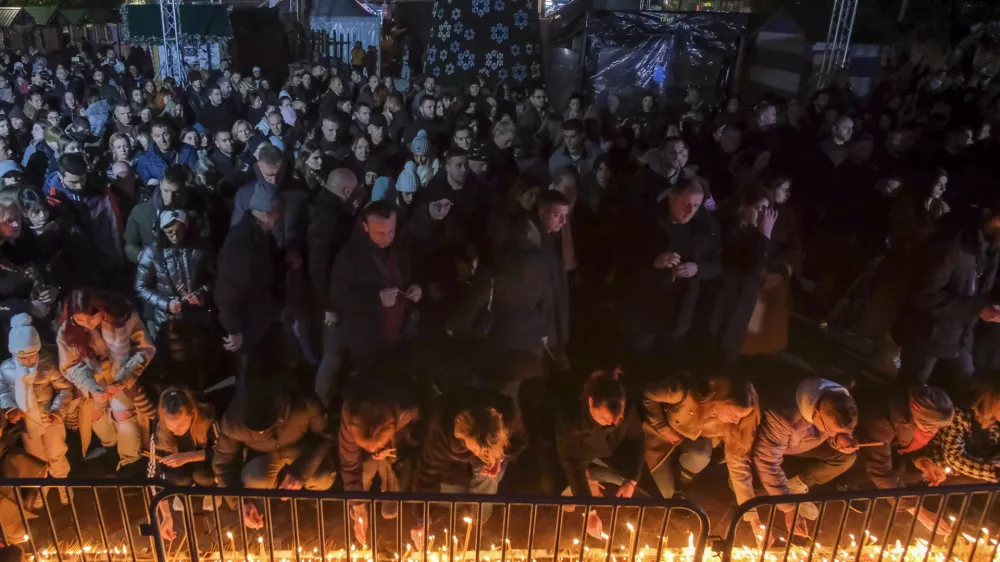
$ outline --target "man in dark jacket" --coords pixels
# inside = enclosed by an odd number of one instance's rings
[[[916,254],[921,257],[916,263],[904,301],[893,328],[893,337],[901,349],[899,378],[910,384],[925,384],[942,362],[952,376],[942,379],[941,388],[960,392],[974,371],[971,352],[973,331],[979,319],[989,322],[1000,322],[1000,309],[989,301],[994,288],[1000,256],[1000,214],[990,214],[978,220],[967,220],[957,228],[942,228],[940,233],[927,240]]]
[[[151,122],[151,135],[152,141],[147,150],[138,157],[136,164],[136,171],[146,185],[155,185],[161,180],[167,167],[174,164],[182,164],[187,166],[193,171],[197,166],[198,158],[196,148],[183,143],[176,144],[177,136],[172,124],[168,119],[159,118]]]
[[[214,84],[207,87],[207,103],[204,104],[200,112],[197,116],[198,122],[210,133],[216,133],[222,131],[229,131],[232,127],[237,117],[235,107],[229,103],[225,103],[220,86]]]
[[[951,423],[954,413],[954,406],[949,396],[941,389],[922,385],[893,390],[888,397],[883,393],[860,394],[859,421],[856,431],[861,442],[878,444],[860,449],[865,470],[872,483],[879,489],[902,488],[920,483],[925,477],[933,486],[941,483],[927,467],[930,453],[924,448],[940,431]],[[909,460],[918,470],[912,470]],[[933,517],[929,520],[933,527]]]
[[[215,446],[212,464],[218,486],[227,488],[276,489],[295,491],[303,488],[315,491],[328,490],[336,477],[328,458],[334,440],[327,432],[328,420],[315,397],[289,389],[277,380],[264,379],[254,385],[242,388],[230,404],[220,422],[220,434]],[[263,521],[256,504],[249,501],[244,503],[242,516],[245,525],[252,529],[262,528]],[[244,451],[249,453],[244,461]]]
[[[217,280],[214,292],[214,298],[219,310],[219,321],[227,335],[224,347],[228,350],[239,354],[244,381],[260,372],[264,348],[276,354],[281,342],[279,337],[268,337],[280,332],[278,325],[283,301],[283,259],[269,234],[282,220],[282,204],[276,188],[269,183],[259,183],[250,202],[250,211],[233,227],[220,250]],[[261,345],[266,338],[268,345]]]
[[[217,129],[214,135],[214,144],[215,148],[209,155],[209,159],[215,167],[218,176],[223,179],[230,178],[239,171],[238,166],[237,156],[234,152],[233,138],[230,130],[226,129]]]
[[[419,106],[419,111],[415,120],[406,126],[403,132],[402,139],[404,144],[408,146],[421,130],[425,131],[434,148],[440,150],[448,144],[442,141],[442,132],[445,128],[442,122],[437,119],[436,114],[436,106],[437,100],[431,95],[424,95]],[[449,133],[443,136],[450,136]]]
[[[357,232],[337,256],[331,274],[330,304],[338,319],[342,337],[354,367],[363,371],[373,366],[379,357],[392,352],[403,337],[408,308],[407,301],[418,303],[422,296],[422,288],[410,282],[410,258],[399,244],[394,244],[397,220],[396,208],[388,201],[376,201],[365,207],[362,217],[363,232]]]
[[[635,349],[648,351],[659,340],[663,354],[674,354],[692,330],[702,282],[717,277],[721,271],[720,243],[721,239],[719,223],[701,207],[706,193],[698,180],[686,180],[666,191],[656,203],[655,220],[645,221],[636,241],[639,260],[635,265],[636,284],[632,296],[631,327]]]
[[[354,195],[359,182],[353,173],[345,168],[338,168],[330,173],[326,183],[313,199],[308,209],[307,254],[308,277],[312,283],[318,306],[324,316],[323,357],[317,370],[316,383],[316,392],[322,402],[327,404],[336,385],[336,373],[339,368],[342,348],[338,334],[337,315],[331,302],[331,271],[336,257],[351,238],[356,226],[356,216],[361,200]]]
[[[554,342],[550,336],[545,339],[545,345],[559,362],[561,368],[568,368],[568,360],[564,354],[570,338],[569,319],[569,302],[568,265],[576,259],[570,257],[572,240],[566,240],[563,230],[570,214],[571,204],[564,194],[557,191],[546,191],[539,196],[537,214],[532,217],[532,225],[537,233],[539,246],[549,282],[553,305],[551,311],[553,316],[548,322],[553,328]]]
[[[188,80],[189,84],[185,91],[186,100],[192,114],[197,116],[202,114],[208,103],[206,92],[204,88],[203,78],[200,71],[193,70],[189,73]]]

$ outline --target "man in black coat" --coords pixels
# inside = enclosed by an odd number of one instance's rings
[[[345,168],[338,168],[331,172],[324,187],[315,196],[308,207],[307,254],[308,275],[313,287],[319,309],[323,312],[324,335],[323,340],[323,356],[318,368],[316,378],[316,394],[326,404],[336,386],[336,373],[339,369],[342,348],[340,340],[336,313],[330,299],[331,271],[336,257],[351,238],[355,228],[360,199],[354,194],[359,182],[353,172]]]
[[[653,349],[655,345],[666,354],[681,350],[681,345],[692,330],[702,282],[716,277],[721,273],[720,237],[720,225],[708,212],[701,208],[706,194],[699,179],[682,181],[665,192],[664,196],[656,201],[655,220],[646,221],[634,242],[634,253],[640,261],[634,265],[635,283],[632,295],[630,326],[634,347],[641,351]]]
[[[235,174],[239,171],[237,165],[237,157],[234,151],[234,147],[232,133],[227,129],[218,129],[214,135],[214,150],[209,154],[209,158],[220,178],[227,178],[232,179]]]
[[[965,223],[955,228],[945,227],[925,242],[918,252],[908,290],[891,334],[901,349],[899,378],[909,384],[926,384],[941,364],[949,373],[940,373],[941,385],[953,395],[960,395],[950,391],[961,391],[973,373],[972,348],[973,332],[979,319],[989,322],[1000,322],[1000,309],[989,300],[995,284],[1000,253],[1000,215],[991,213],[982,218],[962,221],[958,214],[952,219]]]
[[[408,306],[407,301],[417,304],[422,296],[421,287],[411,283],[408,257],[399,245],[394,244],[398,214],[394,205],[386,201],[375,201],[365,207],[362,217],[363,231],[357,233],[336,257],[331,275],[330,301],[333,310],[337,315],[342,336],[353,365],[356,369],[365,370],[373,366],[380,357],[395,350],[403,336]]]
[[[200,112],[197,116],[198,122],[202,125],[211,133],[230,131],[237,118],[235,107],[229,103],[225,103],[220,86],[213,84],[207,87],[207,102],[201,108]]]
[[[550,285],[553,304],[552,310],[553,318],[549,320],[554,327],[555,341],[547,337],[546,345],[559,364],[559,368],[568,369],[569,366],[565,351],[570,338],[569,321],[569,301],[568,264],[576,261],[572,254],[572,242],[563,231],[571,210],[571,203],[560,191],[544,191],[538,198],[538,213],[532,217],[533,237],[537,232],[538,240]]]
[[[219,253],[218,272],[214,295],[219,311],[219,322],[228,335],[224,339],[225,349],[239,354],[241,375],[245,381],[259,374],[265,351],[273,357],[280,355],[281,337],[272,337],[280,332],[279,323],[282,309],[284,286],[283,258],[269,232],[281,222],[283,213],[281,199],[276,187],[266,182],[259,182],[250,201],[250,211],[232,228]]]

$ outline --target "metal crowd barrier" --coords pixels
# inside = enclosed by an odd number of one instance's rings
[[[147,481],[131,481],[110,479],[72,480],[37,479],[2,479],[0,483],[0,539],[6,545],[15,545],[23,551],[22,560],[41,562],[85,561],[130,562],[155,559],[155,546],[151,538],[143,536],[141,528],[149,522],[149,506],[154,492]],[[66,503],[62,501],[59,488],[64,488]]]
[[[1000,508],[995,501],[1000,490],[998,485],[973,485],[916,489],[880,490],[869,492],[756,498],[738,507],[724,539],[714,543],[710,554],[717,554],[723,562],[996,562],[1000,535]],[[788,528],[792,519],[805,522],[805,534],[789,533]],[[743,515],[756,511],[759,526],[755,529]]]
[[[708,518],[698,506],[683,500],[662,501],[559,497],[525,497],[436,494],[380,494],[172,488],[156,495],[149,511],[170,507],[173,533],[164,533],[164,521],[154,520],[151,528],[160,561],[227,560],[373,562],[380,561],[427,562],[621,562],[670,560],[691,562],[701,559],[709,528]],[[254,530],[240,523],[239,513],[251,504],[261,517],[262,527]],[[601,520],[602,529],[587,531],[587,514],[593,509]],[[201,509],[215,502],[220,497],[222,508],[207,512]],[[360,514],[354,506],[365,506]]]
[[[414,494],[382,494],[169,488],[154,480],[44,480],[0,480],[0,539],[23,549],[23,559],[35,562],[187,562],[200,561],[237,562],[714,562],[999,562],[1000,519],[999,485],[961,486],[839,494],[757,498],[737,508],[724,536],[709,545],[709,518],[699,506],[687,500],[664,500]],[[258,529],[245,526],[239,513],[253,505],[260,517]],[[806,524],[803,535],[788,532],[785,514]],[[69,490],[68,504],[61,503],[56,483]],[[754,529],[743,516],[753,511],[760,525]],[[587,522],[592,510],[600,520],[600,530]]]

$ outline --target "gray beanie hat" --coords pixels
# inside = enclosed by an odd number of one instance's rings
[[[23,356],[32,355],[38,352],[41,348],[41,344],[39,334],[33,326],[31,316],[25,313],[21,313],[14,316],[11,320],[11,328],[8,341],[8,350],[15,356]]]
[[[263,181],[259,181],[256,185],[250,201],[250,209],[253,211],[268,213],[278,210],[281,206],[281,199],[275,186]]]

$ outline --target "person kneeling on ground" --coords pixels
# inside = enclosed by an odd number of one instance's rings
[[[416,392],[401,380],[388,381],[369,377],[354,377],[345,392],[338,439],[340,466],[344,490],[348,492],[370,491],[375,474],[379,476],[382,492],[399,492],[407,489],[418,442],[413,432],[421,411],[414,400]],[[368,521],[367,504],[362,502],[352,505],[355,538],[361,543],[366,543]],[[381,503],[382,518],[393,519],[398,515],[398,505],[394,502],[386,501]]]
[[[583,392],[566,400],[559,406],[555,423],[555,440],[557,453],[569,483],[569,488],[563,494],[582,498],[603,496],[603,483],[618,486],[617,497],[630,498],[635,494],[637,482],[642,472],[644,456],[644,437],[641,421],[634,406],[627,402],[625,389],[620,380],[621,370],[593,372],[583,387]],[[603,525],[595,509],[588,514],[587,533],[594,537],[601,537]]]
[[[253,489],[307,490],[320,491],[330,489],[336,474],[329,462],[329,453],[334,439],[327,433],[327,419],[316,397],[285,388],[279,381],[263,379],[252,385],[244,385],[227,408],[220,425],[220,435],[215,448],[212,464],[217,484],[224,488],[238,488],[242,486]],[[246,501],[243,507],[243,521],[251,530],[263,527],[263,520],[254,502]],[[249,451],[247,459],[240,467],[245,449]]]
[[[829,380],[814,377],[805,379],[797,385],[785,385],[771,393],[762,394],[763,415],[752,453],[752,458],[760,479],[768,495],[776,496],[808,493],[810,486],[828,483],[848,470],[856,460],[858,445],[852,435],[858,419],[858,409],[847,389]],[[816,520],[820,512],[815,504],[807,502],[800,505],[794,522],[795,504],[784,504],[777,506],[784,512],[788,528],[799,534],[808,535],[805,519]],[[788,455],[812,460],[795,476],[788,479],[781,464]]]
[[[156,453],[162,456],[157,465],[164,480],[173,486],[195,486],[207,487],[214,486],[215,482],[210,456],[218,437],[218,430],[213,407],[209,404],[198,402],[190,390],[178,387],[169,387],[162,392],[159,399],[158,412],[159,423],[156,434]],[[165,502],[160,502],[161,532],[166,541],[176,538],[171,514]],[[203,511],[213,511],[217,504],[207,495],[202,502]],[[174,496],[173,511],[183,511],[183,505],[179,496]]]

